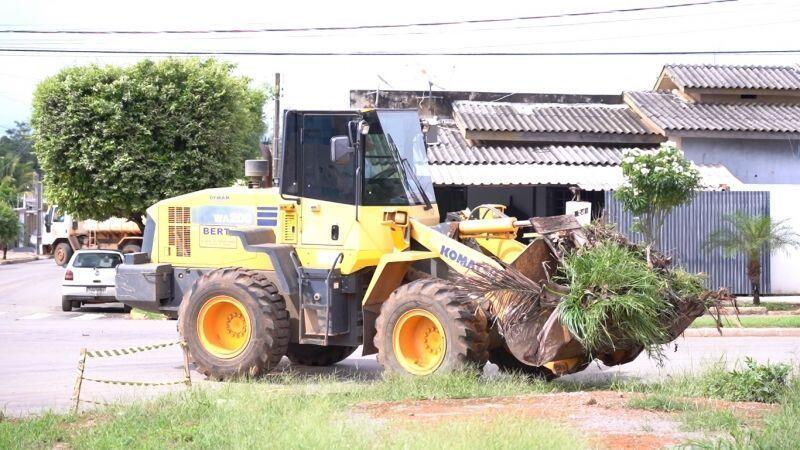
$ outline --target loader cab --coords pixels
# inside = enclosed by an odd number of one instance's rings
[[[280,190],[282,194],[342,204],[370,206],[423,206],[427,211],[436,203],[428,164],[425,144],[417,112],[413,110],[382,110],[326,112],[289,110],[285,115],[283,159]]]

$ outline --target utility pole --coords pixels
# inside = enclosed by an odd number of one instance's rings
[[[34,185],[36,197],[36,209],[36,244],[35,255],[41,255],[42,237],[42,214],[43,204],[42,183],[40,177],[40,175],[37,170],[34,174]]]
[[[282,158],[282,153],[280,147],[280,120],[281,110],[280,106],[281,84],[281,78],[280,73],[275,73],[274,98],[274,112],[273,125],[272,148],[272,171],[273,185],[278,185],[279,162]]]

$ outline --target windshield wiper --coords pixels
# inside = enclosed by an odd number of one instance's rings
[[[424,211],[432,209],[432,204],[413,168],[410,164],[407,159],[402,158],[392,138],[389,134],[385,134],[396,164],[401,175],[404,186],[408,185],[409,174],[417,189],[414,193],[420,195],[425,205]],[[409,185],[408,191],[414,192]]]

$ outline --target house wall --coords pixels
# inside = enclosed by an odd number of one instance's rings
[[[778,140],[695,138],[685,137],[677,140],[686,157],[697,163],[710,164],[722,164],[728,168],[730,172],[744,183],[751,184],[800,184],[800,141]]]
[[[750,185],[742,187],[742,190],[749,190],[768,191],[770,196],[770,214],[773,220],[786,220],[796,233],[800,233],[800,210],[797,206],[797,200],[800,196],[800,185]],[[773,294],[800,294],[800,249],[796,248],[787,251],[773,252],[770,257],[771,270],[770,275],[770,280]]]

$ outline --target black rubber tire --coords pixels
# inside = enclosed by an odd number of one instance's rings
[[[436,278],[425,278],[408,283],[397,288],[383,304],[376,322],[376,333],[374,343],[378,350],[378,360],[385,371],[403,374],[410,374],[399,362],[392,346],[393,330],[399,318],[406,312],[413,309],[423,309],[434,315],[442,325],[445,335],[446,348],[444,358],[441,364],[433,373],[444,373],[460,370],[481,372],[488,358],[488,330],[486,316],[475,303],[458,298],[455,287],[446,281]]]
[[[550,381],[556,378],[555,374],[545,367],[533,366],[528,365],[521,362],[506,348],[505,344],[489,351],[489,361],[497,366],[501,372],[518,374],[533,378],[541,379]]]
[[[128,305],[123,305],[123,313],[129,314],[132,310],[132,307]]]
[[[62,298],[61,307],[63,312],[71,312],[73,308],[73,302],[67,298],[63,297]]]
[[[293,365],[313,366],[329,366],[342,361],[354,353],[357,347],[349,346],[323,346],[304,344],[290,343],[286,355]]]
[[[57,244],[53,251],[54,262],[58,265],[62,267],[66,267],[74,253],[73,249],[69,243],[62,242]]]
[[[284,299],[278,292],[277,288],[262,274],[242,268],[227,268],[210,271],[202,275],[185,295],[179,309],[178,320],[178,329],[181,336],[186,340],[191,360],[195,363],[198,370],[210,379],[223,380],[264,375],[277,366],[281,359],[286,353],[289,340],[289,318]],[[197,331],[197,317],[204,303],[217,295],[227,295],[239,301],[248,313],[251,325],[251,338],[244,350],[238,355],[229,359],[215,357],[202,347]]]
[[[125,254],[132,253],[141,252],[141,246],[137,244],[126,244],[120,249],[121,253]]]

